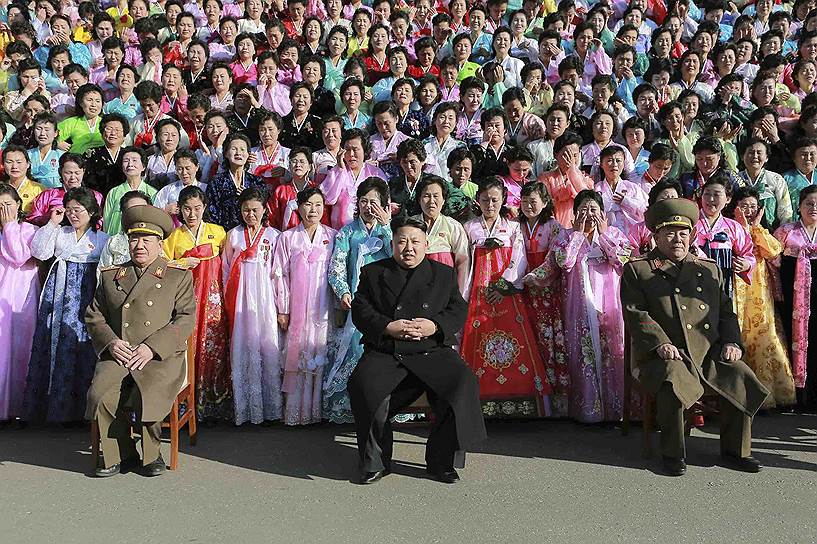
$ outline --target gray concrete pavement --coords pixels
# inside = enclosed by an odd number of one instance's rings
[[[804,543],[817,541],[817,416],[777,415],[756,418],[755,450],[766,467],[760,475],[741,474],[719,466],[717,428],[696,429],[688,443],[689,473],[675,479],[658,475],[658,459],[642,460],[640,428],[625,439],[617,429],[577,425],[569,422],[490,422],[489,439],[480,452],[469,455],[461,484],[449,486],[425,479],[423,463],[424,427],[403,428],[395,448],[396,473],[369,487],[354,486],[356,453],[351,427],[322,426],[304,429],[246,427],[202,429],[198,445],[192,448],[184,442],[180,470],[150,480],[131,473],[100,481],[87,476],[90,460],[87,432],[54,429],[0,430],[0,544],[45,543],[291,543],[527,543],[531,542],[598,543]]]

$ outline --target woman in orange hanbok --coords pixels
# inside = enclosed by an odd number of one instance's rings
[[[476,196],[483,215],[464,224],[472,252],[471,271],[464,292],[464,298],[470,302],[461,344],[461,355],[479,379],[483,413],[487,416],[541,416],[547,413],[545,399],[550,392],[541,355],[537,347],[536,336],[530,324],[522,295],[518,293],[527,267],[524,244],[519,222],[509,220],[504,216],[507,191],[501,178],[489,176],[481,185]]]
[[[195,353],[196,399],[197,417],[202,420],[232,419],[233,407],[228,338],[227,317],[223,309],[222,262],[219,256],[224,246],[226,234],[222,226],[202,221],[207,205],[205,193],[199,188],[192,185],[183,189],[179,195],[178,204],[183,224],[174,230],[164,243],[164,251],[170,259],[181,261],[193,270],[195,296],[198,302],[196,325],[194,332]]]

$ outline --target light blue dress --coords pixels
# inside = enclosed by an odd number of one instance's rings
[[[360,219],[355,220],[341,228],[336,237],[330,264],[328,278],[331,288],[339,300],[346,293],[354,295],[358,286],[360,270],[365,264],[392,257],[392,234],[389,227],[377,223],[369,233]],[[323,389],[323,417],[334,423],[350,423],[354,421],[347,392],[348,379],[355,368],[363,353],[363,346],[359,343],[363,335],[353,326],[350,313],[345,325],[336,336],[329,349],[328,358],[330,365],[325,373]]]
[[[52,148],[46,156],[44,160],[40,161],[40,153],[39,148],[28,149],[28,155],[31,166],[31,174],[34,179],[48,189],[57,188],[62,187],[59,171],[59,159],[65,153],[60,149]]]
[[[130,123],[139,115],[143,113],[140,105],[134,94],[131,94],[128,100],[123,102],[121,98],[117,97],[106,103],[103,108],[103,114],[117,113],[123,115]]]

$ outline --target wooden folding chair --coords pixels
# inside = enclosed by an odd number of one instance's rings
[[[643,427],[642,448],[643,457],[649,458],[652,454],[652,435],[654,428],[654,397],[646,391],[637,379],[632,375],[632,365],[637,363],[632,356],[632,340],[625,325],[624,342],[624,389],[622,427],[622,435],[627,436],[630,430],[631,416],[630,412],[632,403],[634,389],[639,393],[642,403],[642,423]]]
[[[162,423],[162,429],[168,428],[170,435],[170,470],[176,470],[178,466],[179,448],[179,432],[186,425],[188,429],[190,444],[195,445],[197,440],[195,389],[196,380],[194,359],[195,355],[195,345],[194,338],[192,335],[188,340],[188,348],[185,355],[186,377],[178,394],[173,403],[171,411],[167,418]],[[94,419],[91,423],[91,438],[92,460],[94,469],[98,466],[100,451],[100,439],[98,422]]]

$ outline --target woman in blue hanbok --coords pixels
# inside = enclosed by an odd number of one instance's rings
[[[388,186],[381,178],[370,177],[364,180],[357,189],[357,211],[355,219],[340,230],[337,235],[329,269],[329,282],[340,303],[341,310],[349,311],[358,285],[360,270],[365,264],[392,257],[392,234],[389,227],[390,215],[388,202],[389,194]],[[363,347],[360,343],[362,335],[352,324],[351,315],[347,314],[344,326],[336,336],[329,350],[328,357],[330,366],[324,377],[323,417],[335,423],[353,423],[353,417],[346,389],[349,377],[363,354]]]
[[[78,422],[84,418],[87,391],[90,385],[98,357],[95,352],[85,326],[84,314],[94,295],[97,279],[97,266],[108,235],[96,229],[101,215],[94,193],[85,187],[67,190],[63,201],[64,207],[52,209],[50,221],[35,234],[32,243],[32,256],[43,261],[54,258],[41,296],[24,398],[24,418],[29,421]]]

